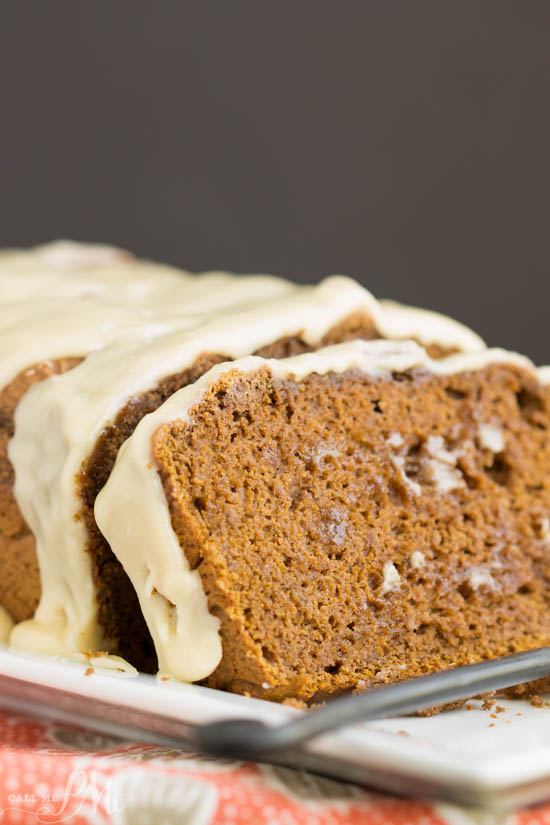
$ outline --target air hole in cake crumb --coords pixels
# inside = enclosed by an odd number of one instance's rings
[[[459,594],[463,597],[465,601],[470,600],[474,594],[474,590],[469,583],[470,582],[465,581],[459,585],[457,589]]]
[[[220,390],[215,393],[216,397],[220,403],[220,406],[222,409],[226,406],[220,402],[224,402],[228,393],[224,390]]]
[[[333,664],[325,667],[324,670],[327,673],[333,675],[337,674],[341,669],[342,665],[342,662],[337,662]]]
[[[511,467],[503,456],[497,455],[494,459],[492,466],[485,466],[484,470],[487,476],[495,483],[504,487],[509,486],[511,479]]]
[[[194,506],[199,512],[203,512],[206,508],[206,504],[203,498],[201,497],[196,497],[193,500],[193,504]]]
[[[370,402],[373,406],[373,411],[377,413],[383,413],[383,411],[381,407],[380,406],[380,399],[375,399]]]
[[[531,583],[527,583],[518,588],[517,593],[521,595],[529,595],[533,593],[534,591],[534,587]]]
[[[261,649],[263,659],[268,663],[271,664],[275,662],[275,658],[271,650],[265,646],[262,646]]]
[[[287,420],[290,422],[294,414],[294,411],[290,404],[287,404],[285,410],[286,408],[286,412]]]
[[[456,400],[462,400],[467,397],[467,393],[461,390],[450,387],[445,388],[445,392],[449,398]]]
[[[523,389],[516,393],[516,398],[519,409],[526,412],[542,411],[544,407],[542,400],[539,396],[525,389]]]
[[[372,591],[377,591],[380,586],[382,581],[382,577],[378,573],[374,572],[370,572],[368,575],[369,585]]]

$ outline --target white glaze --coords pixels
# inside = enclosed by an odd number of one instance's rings
[[[186,682],[205,677],[215,669],[221,654],[217,619],[209,615],[205,594],[199,590],[199,572],[190,570],[172,527],[161,483],[151,455],[151,444],[155,433],[161,425],[174,420],[190,420],[205,391],[229,371],[251,372],[266,366],[278,378],[292,376],[298,382],[311,373],[343,372],[355,368],[377,377],[418,367],[440,375],[480,369],[492,363],[511,363],[537,374],[530,360],[519,355],[500,350],[458,355],[439,361],[429,359],[424,349],[412,342],[355,341],[280,361],[248,357],[235,362],[217,365],[192,385],[177,392],[154,412],[144,418],[122,448],[108,482],[96,500],[95,513],[98,524],[133,583],[139,598],[141,608],[156,646],[160,670]],[[186,599],[187,590],[193,594],[192,606]],[[168,601],[176,607],[168,609]],[[151,599],[153,589],[157,595]]]
[[[391,300],[383,300],[379,302],[384,318],[379,328],[383,333],[383,337],[390,339],[417,339],[425,348],[431,344],[439,344],[444,347],[455,348],[462,351],[469,351],[481,349],[485,346],[481,339],[468,328],[456,321],[442,314],[427,310],[402,304]]]
[[[194,275],[167,266],[137,260],[119,250],[59,242],[33,250],[0,255],[0,389],[5,386],[20,372],[41,360],[85,355],[104,346],[120,334],[131,334],[138,340],[145,340],[171,331],[196,325],[200,318],[224,308],[234,308],[277,297],[293,291],[295,287],[288,281],[272,276],[236,276],[218,272],[211,272]]]

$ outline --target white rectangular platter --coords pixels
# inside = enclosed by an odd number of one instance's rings
[[[476,710],[452,710],[429,718],[408,717],[355,725],[312,741],[302,750],[283,755],[281,763],[352,781],[373,788],[408,796],[438,798],[466,805],[505,808],[550,800],[550,706],[535,707],[526,701],[498,700],[505,712],[484,709],[475,701]],[[55,658],[24,655],[2,648],[0,652],[0,706],[125,736],[120,724],[134,728],[137,741],[159,741],[163,735],[184,736],[187,726],[230,718],[257,718],[268,724],[278,724],[303,711],[198,686],[159,680],[147,675],[124,677],[98,667],[86,676],[87,665]]]

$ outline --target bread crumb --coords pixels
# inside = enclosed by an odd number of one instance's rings
[[[532,706],[536,707],[538,708],[543,707],[543,701],[541,697],[537,694],[535,694],[531,699],[530,701]]]
[[[97,651],[90,649],[87,651],[81,651],[82,655],[89,659],[96,658],[107,657],[110,655],[108,651]]]
[[[398,733],[398,735],[407,736],[411,736],[409,735],[411,734],[404,730],[399,730]]]
[[[92,675],[94,672],[94,668],[92,667],[88,667],[85,672],[84,675],[87,676]]]
[[[300,709],[304,710],[310,707],[320,707],[321,705],[308,706],[303,700],[291,698],[286,698],[280,703],[283,705]]]
[[[490,714],[491,718],[495,719],[497,718],[497,714],[493,713]]]
[[[170,680],[170,677],[165,675],[166,676],[161,676],[160,679],[162,681],[166,681]]]
[[[495,704],[495,700],[494,698],[488,699],[490,698],[485,698],[482,704],[482,708],[485,710],[491,710]]]
[[[510,709],[509,708],[497,705],[495,708],[495,713],[501,713],[506,712]]]
[[[491,723],[489,723],[488,727],[491,728],[491,727],[495,727],[495,723],[493,722]]]
[[[476,708],[476,706],[475,705],[471,703],[467,703],[465,707],[467,711],[468,710],[475,710]]]

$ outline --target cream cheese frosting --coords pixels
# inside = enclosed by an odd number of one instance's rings
[[[103,245],[58,241],[29,250],[8,250],[0,253],[0,380],[0,388],[6,386],[19,372],[44,359],[81,356],[103,347],[122,331],[131,330],[138,340],[196,324],[201,314],[205,317],[224,307],[237,308],[291,293],[296,287],[289,281],[270,275],[233,275],[221,272],[207,272],[196,275],[165,265],[136,259],[123,250]],[[433,312],[404,307],[394,302],[378,302],[363,289],[363,305],[367,303],[374,322],[383,337],[415,337],[424,344],[448,342],[449,346],[467,350],[483,348],[483,342],[475,333],[457,322]]]
[[[155,387],[163,377],[183,370],[204,353],[217,353],[237,359],[281,338],[298,334],[309,344],[317,344],[330,329],[354,313],[363,313],[373,320],[381,335],[394,335],[400,324],[426,341],[483,352],[483,342],[475,334],[455,322],[432,313],[395,306],[382,306],[370,293],[348,277],[332,276],[316,286],[298,286],[276,281],[271,295],[266,297],[263,279],[256,294],[251,288],[257,283],[248,275],[249,289],[243,277],[227,288],[235,303],[231,312],[221,302],[217,287],[206,314],[185,317],[179,328],[164,334],[151,333],[145,343],[133,328],[122,333],[108,345],[90,354],[81,364],[69,372],[32,386],[18,406],[15,418],[16,430],[8,451],[16,473],[15,495],[20,508],[35,536],[42,583],[42,597],[34,618],[16,627],[11,636],[13,646],[65,654],[75,650],[106,649],[97,622],[97,609],[85,528],[79,517],[81,507],[74,479],[105,426],[113,420],[129,398]],[[198,286],[198,304],[209,299]]]
[[[0,254],[0,388],[4,387],[21,371],[42,360],[85,355],[104,346],[123,331],[143,340],[180,328],[192,326],[201,318],[217,310],[245,305],[281,296],[295,289],[291,282],[272,276],[256,275],[238,276],[220,272],[208,272],[195,275],[163,265],[138,260],[116,248],[61,242],[33,249]]]
[[[253,356],[215,366],[193,384],[178,391],[154,412],[144,417],[132,435],[122,447],[109,480],[96,500],[95,513],[97,523],[132,581],[157,651],[160,671],[183,681],[195,681],[211,674],[221,659],[221,643],[218,630],[219,620],[210,614],[198,571],[190,569],[172,526],[161,482],[152,457],[151,445],[155,433],[161,425],[176,420],[190,420],[205,391],[227,372],[254,372],[266,366],[276,378],[291,377],[299,382],[312,373],[323,374],[358,369],[371,376],[387,376],[417,367],[438,375],[478,370],[495,363],[513,364],[537,374],[534,365],[525,357],[499,349],[456,355],[437,361],[430,359],[423,348],[414,342],[379,341],[355,341],[282,360],[264,359]]]

